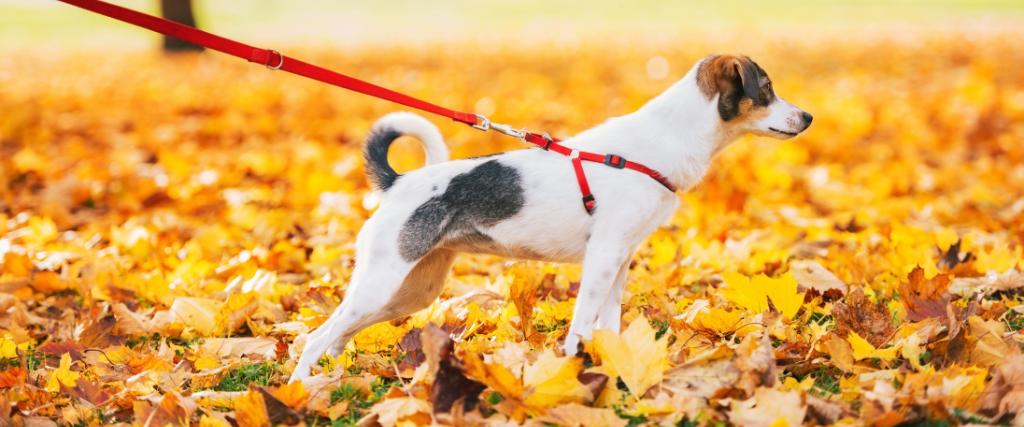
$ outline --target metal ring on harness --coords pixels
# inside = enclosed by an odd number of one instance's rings
[[[279,64],[276,66],[271,66],[270,64],[273,58],[273,54],[268,54],[268,59],[266,64],[263,64],[268,68],[274,70],[279,70],[283,66],[284,60],[284,56],[279,51],[272,49],[268,49],[269,52],[275,53],[279,56],[280,60]]]

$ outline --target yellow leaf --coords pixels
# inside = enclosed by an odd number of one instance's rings
[[[944,252],[948,251],[951,246],[960,240],[958,234],[954,231],[948,228],[942,228],[936,237],[937,246]]]
[[[677,252],[678,246],[670,236],[664,236],[653,240],[652,239],[651,243],[654,250],[654,254],[651,258],[648,264],[650,269],[654,270],[661,266],[673,261],[674,261]]]
[[[523,374],[524,387],[529,388],[526,394],[525,404],[533,407],[550,408],[565,403],[582,403],[587,400],[592,400],[593,396],[589,389],[578,381],[577,376],[582,367],[582,359],[571,357],[557,357],[551,349],[546,349],[535,363],[524,367]]]
[[[262,394],[254,389],[247,392],[235,400],[235,411],[238,427],[268,427],[271,425],[267,411],[266,405]]]
[[[310,395],[306,390],[302,382],[300,380],[292,383],[282,386],[273,392],[274,397],[275,397],[291,408],[299,408],[304,407],[307,403]]]
[[[12,338],[3,338],[0,342],[0,357],[7,359],[13,359],[18,357],[17,352],[17,346]]]
[[[60,391],[60,385],[71,388],[76,386],[77,379],[81,376],[79,373],[70,370],[71,362],[70,353],[65,353],[61,358],[61,359],[58,369],[51,374],[46,383],[45,390],[52,392],[56,392]]]
[[[649,388],[661,382],[664,369],[667,367],[667,340],[664,336],[660,341],[655,339],[656,334],[645,318],[641,316],[635,319],[619,337],[610,330],[599,330],[594,332],[593,343],[604,364],[608,366],[609,372],[621,377],[633,395],[638,397],[643,396]]]
[[[722,274],[723,279],[727,285],[722,291],[722,295],[729,300],[754,313],[761,313],[768,309],[768,298],[770,298],[775,308],[785,316],[792,319],[799,310],[803,302],[803,296],[797,293],[797,283],[792,273],[788,273],[777,279],[773,279],[761,274],[755,276],[752,280],[745,276],[732,272],[727,272]]]
[[[478,356],[474,354],[469,354],[463,360],[465,367],[465,372],[478,381],[486,385],[495,391],[507,397],[520,398],[524,395],[524,388],[520,380],[510,371],[504,366],[497,364],[487,364]]]
[[[222,304],[216,301],[204,298],[179,297],[175,299],[170,309],[185,325],[194,329],[202,336],[210,336],[216,331],[217,319],[220,314]]]
[[[881,350],[877,349],[866,340],[853,331],[850,331],[847,340],[850,344],[853,350],[853,357],[857,360],[861,360],[869,358],[893,359],[897,357],[896,352],[898,348],[894,347]]]
[[[195,369],[200,371],[206,369],[216,368],[221,366],[217,358],[207,355],[199,358],[195,360],[194,365]]]

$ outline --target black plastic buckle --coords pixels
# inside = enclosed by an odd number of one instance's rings
[[[544,150],[548,151],[551,144],[555,142],[553,140],[545,131],[542,135],[542,138],[546,140],[546,144],[542,147]]]
[[[620,169],[624,168],[627,162],[625,158],[617,155],[609,154],[605,157],[604,163],[605,165]],[[619,159],[619,163],[612,163],[612,159],[616,157]]]
[[[594,196],[589,194],[582,198],[585,208],[588,214],[592,214],[596,208],[596,204]]]

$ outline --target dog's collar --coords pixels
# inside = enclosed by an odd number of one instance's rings
[[[596,207],[596,200],[590,191],[588,182],[582,167],[582,161],[588,161],[602,163],[608,166],[619,169],[629,169],[643,173],[654,179],[670,191],[675,192],[677,188],[663,175],[657,171],[635,162],[629,161],[621,156],[610,154],[604,155],[576,150],[561,145],[546,133],[539,135],[524,131],[521,140],[541,146],[543,150],[552,151],[566,156],[571,159],[583,197],[583,203],[588,214],[592,214]]]

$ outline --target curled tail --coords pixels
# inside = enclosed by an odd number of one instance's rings
[[[404,112],[399,112],[386,115],[377,121],[373,126],[368,136],[364,149],[364,161],[367,174],[372,183],[381,190],[386,191],[391,187],[400,175],[388,163],[388,150],[393,141],[402,136],[412,136],[417,138],[423,146],[426,156],[425,166],[442,163],[450,160],[448,150],[437,127],[422,117],[412,113]]]

